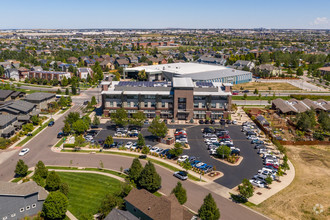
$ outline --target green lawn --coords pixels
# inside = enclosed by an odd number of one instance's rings
[[[120,190],[121,184],[119,180],[109,177],[97,174],[85,173],[76,173],[56,172],[61,177],[62,181],[67,183],[69,186],[69,192],[68,197],[69,201],[69,205],[68,209],[76,218],[81,219],[81,215],[85,213],[88,214],[92,214],[92,215],[97,213],[101,203],[106,194],[116,192]]]

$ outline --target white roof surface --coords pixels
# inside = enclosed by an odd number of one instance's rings
[[[194,86],[194,84],[191,78],[179,77],[181,78],[175,77],[173,79],[173,87],[178,88],[178,87],[183,88],[193,88]]]
[[[170,64],[163,64],[157,65],[143,66],[131,68],[127,68],[126,70],[131,71],[137,71],[146,70],[146,72],[156,72],[163,71],[175,73],[180,74],[191,74],[195,73],[213,71],[217,71],[221,70],[228,69],[227,67],[217,65],[213,65],[194,63],[172,63]]]

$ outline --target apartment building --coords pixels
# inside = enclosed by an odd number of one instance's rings
[[[210,82],[195,82],[190,78],[178,77],[174,77],[171,82],[145,82],[119,81],[107,82],[105,81],[101,83],[102,89],[102,103],[104,115],[108,116],[119,108],[123,108],[127,110],[129,117],[134,113],[138,111],[143,111],[149,119],[157,116],[163,118],[187,120],[194,119],[204,119],[208,117],[212,119],[218,119],[223,117],[227,117],[228,113],[231,109],[231,94],[232,84],[228,83]]]
[[[63,80],[64,76],[65,77],[68,79],[69,77],[70,79],[72,74],[69,72],[50,71],[30,71],[29,74],[29,79],[34,78],[38,79],[39,78],[48,80],[52,80],[57,79],[59,81]]]

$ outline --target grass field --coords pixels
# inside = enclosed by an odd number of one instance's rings
[[[323,220],[327,219],[330,214],[330,187],[329,182],[330,172],[329,168],[330,164],[330,146],[288,146],[288,155],[295,168],[296,175],[294,180],[289,186],[270,198],[264,202],[257,206],[252,206],[252,208],[267,215],[268,216],[273,219],[303,219],[301,220],[314,219]],[[320,213],[314,212],[319,211]]]
[[[256,88],[260,91],[261,90],[269,90],[269,86],[271,89],[272,90],[301,90],[301,89],[292,85],[288,83],[275,83],[257,82],[248,82],[250,83],[236,84],[233,86],[233,90],[240,90],[242,86],[243,90],[249,90],[253,92]]]
[[[97,174],[85,173],[75,173],[57,172],[63,182],[66,182],[69,186],[69,192],[68,197],[69,201],[69,205],[68,209],[76,218],[81,219],[81,217],[84,213],[93,215],[97,213],[101,203],[106,194],[116,192],[120,190],[121,184],[119,180],[105,176]]]

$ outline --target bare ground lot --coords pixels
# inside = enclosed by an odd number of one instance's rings
[[[292,85],[288,83],[281,83],[269,82],[271,83],[263,82],[250,82],[241,84],[236,84],[233,86],[233,90],[240,90],[241,87],[243,87],[243,90],[248,90],[253,91],[257,88],[259,91],[262,90],[269,90],[269,87],[271,87],[271,90],[301,90],[301,89]]]
[[[329,167],[330,163],[330,146],[287,146],[288,150],[288,155],[295,168],[296,174],[295,178],[291,184],[286,188],[259,205],[252,208],[274,219],[285,219],[289,220],[298,219],[316,219],[321,220],[326,219],[330,214],[330,187],[329,183],[330,177],[330,171]]]

